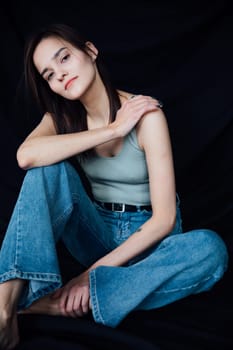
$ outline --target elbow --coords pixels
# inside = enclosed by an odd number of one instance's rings
[[[172,232],[176,224],[176,212],[173,213],[169,214],[171,215],[168,215],[167,221],[166,219],[166,229],[167,233],[168,233]]]
[[[173,231],[174,228],[176,224],[176,209],[175,207],[173,211],[173,209],[171,210],[167,213],[166,212],[166,216],[163,221],[164,221],[164,223],[166,231],[168,234]]]
[[[167,213],[164,215],[155,215],[154,216],[152,220],[154,219],[154,223],[158,228],[159,226],[159,231],[160,231],[163,238],[165,236],[172,232],[176,224],[176,211],[173,212]]]
[[[17,161],[19,167],[24,170],[28,170],[28,169],[33,167],[32,160],[31,160],[29,155],[25,147],[21,145],[17,151],[16,157]]]

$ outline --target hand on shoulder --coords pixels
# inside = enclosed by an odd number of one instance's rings
[[[119,136],[123,137],[130,132],[141,119],[148,113],[157,111],[160,109],[159,105],[159,101],[149,96],[141,95],[134,95],[126,93],[121,97],[122,104],[121,107],[118,111],[116,116],[116,120],[112,123]]]
[[[158,142],[165,137],[168,141],[170,138],[167,121],[166,117],[162,109],[160,108],[155,109],[157,110],[146,112],[142,118],[141,118],[136,127],[138,142],[141,148],[144,149],[144,147],[147,142],[151,144],[151,140],[154,140],[153,143],[157,141]]]

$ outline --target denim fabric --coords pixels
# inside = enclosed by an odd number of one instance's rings
[[[62,162],[55,165],[31,169],[27,172],[6,233],[0,253],[0,283],[15,278],[29,280],[19,303],[19,309],[27,307],[35,300],[59,287],[62,283],[56,249],[56,242],[61,238],[70,252],[80,263],[87,267],[123,242],[139,227],[150,218],[151,212],[144,211],[119,213],[109,211],[92,202],[85,192],[81,181],[77,173],[68,162]],[[157,308],[194,293],[198,293],[210,289],[222,276],[227,267],[228,257],[226,246],[221,238],[213,231],[201,229],[182,233],[180,210],[177,201],[177,215],[176,224],[172,232],[159,243],[124,266],[118,267],[100,266],[90,272],[90,293],[93,316],[96,322],[115,328],[131,310]]]

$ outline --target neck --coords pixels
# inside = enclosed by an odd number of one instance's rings
[[[89,88],[87,93],[80,99],[81,102],[84,106],[87,112],[88,120],[92,123],[104,125],[107,125],[109,121],[109,115],[110,109],[108,96],[104,85],[100,77],[97,73],[96,78],[92,84]]]

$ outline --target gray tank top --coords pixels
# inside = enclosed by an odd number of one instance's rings
[[[119,153],[113,157],[105,157],[98,155],[91,156],[81,162],[81,165],[89,180],[92,188],[93,194],[95,199],[102,202],[107,202],[122,203],[136,205],[146,205],[150,204],[149,182],[147,167],[144,150],[143,152],[139,146],[135,128],[124,138],[122,147]]]

